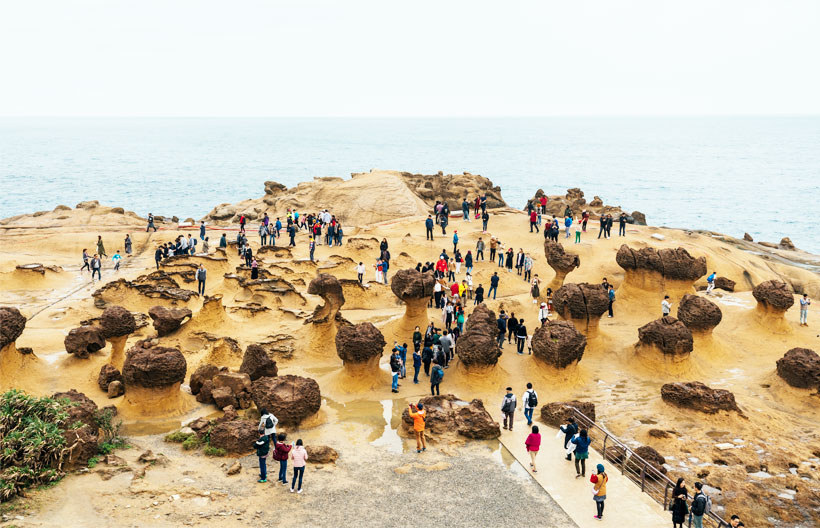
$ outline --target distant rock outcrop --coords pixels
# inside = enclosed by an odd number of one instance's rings
[[[706,261],[705,257],[694,258],[686,249],[681,247],[673,249],[669,248],[659,249],[648,247],[635,250],[624,244],[620,248],[616,256],[616,263],[626,271],[647,271],[659,273],[663,278],[684,281],[694,281],[706,274]]]
[[[476,366],[482,367],[496,365],[502,352],[497,343],[498,330],[495,313],[488,308],[486,304],[482,303],[475,307],[473,311],[467,319],[464,332],[458,340],[458,356],[462,364],[468,368]]]
[[[569,321],[550,321],[536,329],[532,337],[532,347],[534,356],[539,359],[557,368],[564,368],[581,360],[587,343],[586,337],[576,329],[574,324]]]

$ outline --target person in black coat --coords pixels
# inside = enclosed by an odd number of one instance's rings
[[[429,345],[426,338],[425,340],[425,344],[422,350],[422,360],[424,368],[425,375],[430,375],[430,366],[433,359],[433,351],[431,345],[432,341],[431,339]]]
[[[673,492],[673,501],[670,507],[672,512],[673,528],[683,528],[687,516],[689,512],[687,502],[687,497],[688,493],[684,482],[684,478],[682,477],[678,479]]]
[[[578,433],[578,427],[575,421],[574,417],[569,417],[566,424],[560,426],[560,430],[565,433],[564,444],[564,448],[566,449],[574,435]],[[565,459],[571,461],[572,459],[572,454],[567,454]]]

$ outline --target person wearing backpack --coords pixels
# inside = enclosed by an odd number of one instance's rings
[[[266,479],[267,475],[266,460],[270,447],[270,441],[268,435],[261,435],[254,445],[259,462],[260,476],[258,480],[259,483],[264,483],[268,481]]]
[[[398,349],[394,347],[389,362],[392,374],[392,387],[391,389],[393,393],[398,393],[398,381],[400,372],[402,368],[402,364]]]
[[[261,416],[260,421],[258,427],[260,434],[271,437],[271,440],[273,440],[276,433],[276,426],[278,423],[278,419],[274,415],[263,408],[261,411]]]
[[[287,465],[289,456],[292,446],[285,443],[286,435],[285,433],[280,433],[274,437],[274,450],[273,459],[279,461],[279,473],[277,481],[282,483],[282,485],[287,485]]]
[[[533,413],[538,404],[537,393],[532,387],[532,383],[527,383],[527,388],[522,397],[524,415],[527,420],[527,425],[531,427]]]
[[[507,387],[506,390],[507,391],[502,401],[501,411],[504,415],[503,428],[512,431],[513,429],[514,414],[517,403],[517,401],[511,387]]]
[[[711,511],[711,498],[706,495],[702,492],[703,484],[697,481],[694,485],[696,490],[692,502],[690,511],[691,515],[692,525],[696,528],[703,528],[702,522],[704,515]]]
[[[440,395],[439,386],[442,380],[443,380],[444,372],[440,364],[436,362],[433,367],[430,377],[431,387],[431,394],[435,396],[436,395]]]

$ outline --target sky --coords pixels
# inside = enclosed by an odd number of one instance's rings
[[[486,116],[820,114],[820,2],[816,0],[559,0],[318,1],[192,0],[11,0],[0,3],[0,116],[93,116],[482,117]]]

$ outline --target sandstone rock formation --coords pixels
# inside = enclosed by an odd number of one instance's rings
[[[715,280],[715,288],[730,292],[734,292],[735,287],[737,282],[726,277],[718,276]]]
[[[198,395],[205,382],[210,382],[216,374],[220,372],[220,369],[214,365],[210,364],[201,364],[191,375],[189,381],[189,385],[192,395]]]
[[[122,382],[123,378],[121,372],[110,364],[106,364],[101,367],[98,377],[98,385],[103,392],[108,392],[108,388],[111,382],[116,381]]]
[[[553,293],[553,305],[555,312],[565,319],[573,321],[577,327],[588,332],[596,330],[601,317],[608,309],[609,300],[607,291],[600,284],[579,283],[581,284],[566,283]]]
[[[794,304],[794,299],[792,290],[785,282],[774,280],[769,280],[755,286],[753,290],[753,296],[757,301],[759,306],[770,311],[782,314]]]
[[[418,401],[423,404],[427,414],[425,422],[427,433],[438,435],[454,432],[469,439],[488,439],[500,437],[500,426],[485,409],[483,403],[480,399],[474,399],[468,404],[451,394],[444,395],[423,397]],[[402,416],[403,423],[407,432],[412,431],[413,422],[409,415],[409,409],[404,409]]]
[[[282,425],[290,426],[297,425],[307,418],[318,412],[321,405],[321,395],[318,383],[314,379],[291,375],[287,375],[274,378],[268,377],[259,378],[252,383],[252,399],[258,410],[266,409],[277,417]]]
[[[574,324],[569,321],[549,321],[534,331],[532,339],[532,349],[535,357],[557,368],[564,368],[581,360],[587,343],[586,337],[576,329]]]
[[[211,397],[214,404],[221,409],[230,406],[242,409],[250,408],[251,398],[251,380],[247,373],[233,373],[224,371],[220,371],[210,380],[211,388]],[[204,394],[201,388],[199,395]]]
[[[64,345],[67,352],[83,359],[88,358],[90,354],[98,351],[105,347],[106,343],[102,329],[96,326],[82,326],[77,328],[72,329],[64,339]]]
[[[187,320],[191,318],[192,314],[191,310],[184,308],[173,308],[169,309],[162,306],[154,306],[149,311],[149,315],[153,321],[153,325],[155,329],[160,337],[168,335],[178,329]]]
[[[638,211],[634,211],[629,215],[633,221],[632,223],[636,225],[647,225],[645,214]]]
[[[497,340],[498,330],[495,313],[489,309],[484,302],[476,306],[466,321],[464,333],[460,337],[458,341],[458,355],[461,363],[466,367],[480,366],[480,367],[496,365],[503,351],[498,347]]]
[[[552,267],[556,274],[549,286],[554,290],[560,288],[567,274],[580,266],[580,257],[575,254],[566,252],[561,244],[550,240],[545,240],[544,246],[545,254],[549,266]]]
[[[820,392],[820,356],[812,350],[805,348],[792,348],[781,359],[777,360],[777,373],[782,378],[791,386],[799,388],[818,389]]]
[[[616,261],[618,265],[628,272],[656,272],[666,279],[693,282],[707,273],[705,257],[694,258],[686,249],[680,247],[673,249],[669,248],[659,249],[648,247],[635,250],[624,244],[619,249],[616,256]]]
[[[278,370],[276,362],[269,357],[265,349],[261,345],[255,344],[251,344],[246,348],[241,365],[239,369],[239,373],[245,373],[249,376],[251,381],[264,377],[274,377],[278,375]]]
[[[129,389],[133,386],[147,388],[163,388],[179,384],[183,381],[186,373],[187,363],[183,354],[178,349],[162,347],[152,347],[149,343],[140,342],[128,351],[122,373],[124,382]]]
[[[557,402],[553,402],[543,405],[540,412],[541,421],[546,424],[556,427],[566,423],[567,419],[576,415],[574,408],[577,409],[583,414],[594,422],[596,418],[594,403],[588,402],[574,401]]]
[[[783,237],[780,242],[779,244],[779,248],[781,249],[788,250],[795,250],[796,248],[793,243],[790,239],[789,237]]]
[[[722,313],[720,309],[716,304],[704,297],[687,293],[681,300],[679,304],[677,314],[680,321],[693,331],[700,331],[709,332],[722,321]]]
[[[110,306],[105,309],[100,317],[100,323],[103,332],[103,336],[108,339],[125,336],[135,332],[137,328],[136,320],[133,314],[121,306]]]
[[[332,275],[324,273],[319,273],[308,285],[308,293],[312,295],[318,295],[323,299],[324,304],[316,307],[312,316],[310,322],[317,324],[335,321],[338,315],[339,310],[345,302],[345,299],[341,283],[337,278]]]
[[[639,340],[639,344],[656,348],[666,355],[678,356],[687,355],[693,351],[693,339],[691,331],[682,322],[671,316],[666,316],[651,322],[643,326],[638,329]]]
[[[60,392],[52,395],[52,399],[68,399],[72,404],[67,407],[68,415],[67,424],[82,423],[80,427],[65,430],[64,436],[67,446],[74,446],[64,459],[64,469],[73,469],[86,466],[91,458],[97,455],[99,438],[98,439],[99,426],[96,419],[98,408],[96,404],[84,394],[72,389],[66,392]]]
[[[229,453],[243,453],[250,452],[253,448],[254,442],[260,437],[257,428],[258,422],[249,420],[222,421],[213,426],[210,431],[210,446],[223,449]]]
[[[432,296],[435,283],[435,279],[432,272],[422,273],[412,268],[399,270],[393,274],[391,281],[391,289],[394,294],[405,303],[406,308],[405,317],[409,318],[426,317],[427,307],[427,303]]]
[[[664,401],[675,406],[694,410],[709,414],[714,414],[720,411],[734,411],[742,414],[736,403],[734,395],[730,391],[722,389],[713,389],[700,382],[682,382],[664,384],[661,388],[661,396]]]
[[[108,386],[106,391],[109,398],[115,398],[124,394],[125,390],[124,383],[120,380],[115,380],[110,382]]]
[[[195,291],[181,288],[176,281],[164,271],[160,270],[139,277],[132,282],[122,278],[107,283],[92,293],[93,297],[104,304],[118,297],[115,292],[134,291],[148,298],[157,298],[187,302],[193,297],[199,295]]]
[[[3,349],[16,341],[22,333],[26,324],[26,317],[22,315],[17,308],[4,306],[0,308],[0,349]]]
[[[329,446],[309,444],[305,448],[308,454],[308,459],[310,463],[322,464],[335,463],[339,456],[337,451]]]
[[[338,329],[335,339],[337,353],[345,364],[375,364],[377,368],[379,359],[382,355],[386,342],[381,332],[372,323],[364,322],[353,326],[343,326]]]

